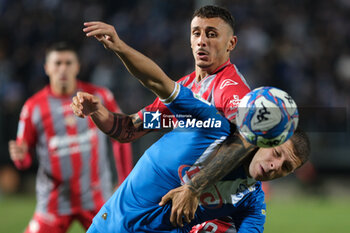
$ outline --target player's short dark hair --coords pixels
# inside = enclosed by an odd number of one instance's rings
[[[297,128],[291,138],[290,138],[292,142],[293,146],[294,154],[300,159],[302,163],[300,164],[303,165],[309,158],[311,149],[310,147],[310,143],[309,139],[307,135],[304,131],[299,128]]]
[[[45,53],[47,58],[50,53],[56,51],[60,52],[65,51],[69,51],[75,53],[77,56],[78,58],[78,54],[76,48],[74,46],[67,42],[61,41],[63,42],[57,42],[53,44],[47,48]]]
[[[232,15],[227,9],[220,7],[211,5],[207,5],[200,8],[195,11],[192,17],[192,19],[196,17],[205,18],[214,18],[218,17],[225,21],[232,29],[233,33],[234,31],[235,21],[233,16]]]

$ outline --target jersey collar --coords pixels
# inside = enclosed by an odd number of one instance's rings
[[[212,74],[213,74],[217,73],[223,69],[227,66],[231,64],[230,59],[227,60],[227,61],[220,66],[215,70],[214,71]]]

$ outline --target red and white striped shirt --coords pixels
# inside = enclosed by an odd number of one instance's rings
[[[225,117],[231,121],[235,119],[237,111],[237,107],[240,101],[250,90],[250,89],[244,78],[235,65],[228,61],[216,69],[216,71],[204,78],[198,83],[196,79],[196,73],[194,72],[181,78],[178,83],[192,90],[196,97],[204,99],[216,107]],[[172,114],[158,98],[151,104],[138,112],[140,118],[143,119],[143,112],[160,110],[164,114]]]
[[[62,215],[68,215],[80,210],[98,210],[110,196],[113,188],[110,161],[107,154],[108,146],[107,136],[98,129],[89,117],[82,119],[75,116],[70,106],[73,96],[55,96],[48,85],[47,86],[26,101],[21,113],[17,135],[17,143],[25,141],[30,148],[36,148],[39,166],[36,185],[37,199],[36,211],[44,213],[54,213]],[[132,157],[130,144],[121,144],[113,140],[112,145],[120,184],[132,169]],[[77,91],[84,91],[99,97],[103,105],[112,112],[121,112],[109,90],[90,84],[78,81]],[[24,161],[15,161],[16,168],[25,169],[31,165],[32,157],[28,152]]]

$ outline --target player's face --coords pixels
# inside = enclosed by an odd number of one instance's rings
[[[225,21],[218,17],[214,18],[206,18],[194,17],[191,23],[191,46],[196,66],[203,70],[208,71],[208,73],[213,72],[217,68],[224,63],[229,59],[230,51],[232,51],[236,45],[237,39],[229,25]]]
[[[270,148],[260,148],[253,158],[249,166],[249,172],[250,176],[256,180],[261,181],[265,181],[274,179],[288,175],[301,165],[300,159],[294,154],[293,147],[291,140],[289,140],[281,145],[276,147]]]
[[[53,51],[47,56],[45,66],[45,72],[49,77],[50,81],[50,85],[53,90],[57,94],[71,94],[75,89],[76,82],[76,78],[79,72],[80,65],[76,54],[72,51]]]

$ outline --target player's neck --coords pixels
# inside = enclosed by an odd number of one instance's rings
[[[199,82],[203,79],[207,77],[207,76],[212,74],[214,70],[215,69],[204,69],[197,67],[196,68],[196,81]]]
[[[223,62],[217,63],[221,65],[219,65],[207,67],[203,68],[203,67],[196,66],[196,81],[199,82],[203,79],[210,75],[211,75],[217,72],[230,63],[229,59],[225,59],[227,60],[223,60]]]
[[[68,85],[64,85],[60,86],[50,85],[51,90],[54,95],[57,96],[70,96],[76,93],[77,83],[73,83],[75,84]]]
[[[206,73],[202,73],[196,72],[196,81],[199,82],[209,74]]]

